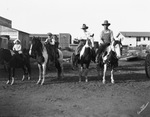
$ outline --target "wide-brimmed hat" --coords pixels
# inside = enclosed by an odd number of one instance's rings
[[[103,27],[105,25],[109,26],[111,24],[107,21],[109,20],[105,20],[103,24],[102,23]]]
[[[48,32],[50,33],[47,33],[48,36],[52,36],[52,33]]]
[[[88,29],[88,25],[87,27],[86,24],[83,24],[81,29]]]
[[[20,42],[18,43],[22,42],[18,39],[17,39],[13,41],[15,42],[13,43]]]

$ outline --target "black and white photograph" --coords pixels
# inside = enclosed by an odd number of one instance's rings
[[[0,117],[150,117],[150,18],[149,14],[150,8],[150,4],[149,0],[1,0],[0,15]]]

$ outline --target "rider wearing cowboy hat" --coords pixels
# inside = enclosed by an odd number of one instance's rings
[[[107,47],[108,46],[111,44],[114,39],[113,35],[113,31],[108,28],[110,26],[110,22],[109,24],[108,20],[105,20],[103,24],[101,25],[104,26],[104,30],[101,31],[100,38],[100,45],[99,49],[97,53],[101,53],[102,54],[105,50]],[[96,56],[96,62],[97,60],[98,56],[97,58]]]
[[[82,48],[85,44],[87,39],[91,40],[90,41],[89,45],[90,47],[94,47],[94,37],[93,39],[94,34],[91,34],[88,30],[87,32],[88,26],[85,25],[87,24],[83,24],[81,29],[83,30],[84,36],[80,38],[80,40],[79,44],[76,49],[76,55],[79,55]]]

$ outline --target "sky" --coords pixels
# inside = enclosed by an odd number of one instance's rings
[[[112,24],[108,27],[113,31],[115,38],[120,31],[137,31],[144,32],[142,31],[150,32],[150,0],[0,0],[1,7],[0,8],[0,16],[12,20],[12,27],[19,30],[29,33],[46,34],[49,32],[56,34],[63,33],[70,33],[72,36],[72,38],[77,38],[84,34],[82,30],[81,31],[82,24],[86,24],[89,28],[90,32],[95,34],[95,40],[99,40],[100,33],[103,28],[102,24],[106,19]]]

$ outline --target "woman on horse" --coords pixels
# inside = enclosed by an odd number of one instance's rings
[[[83,30],[84,35],[85,36],[81,37],[79,41],[80,41],[78,46],[77,46],[75,54],[77,55],[75,56],[79,56],[80,54],[80,52],[83,46],[85,45],[86,41],[88,41],[88,45],[92,48],[94,48],[94,37],[93,39],[94,34],[91,34],[88,30],[87,32],[88,26],[85,25],[87,24],[83,24],[81,29]]]
[[[110,25],[111,24],[107,21],[109,20],[105,20],[103,24],[101,25],[104,26],[104,30],[101,31],[100,38],[100,45],[99,49],[97,53],[99,53],[100,56],[110,44],[111,44],[114,39],[113,35],[113,31],[108,28]],[[98,57],[97,55],[96,60],[97,63],[98,61],[98,59],[97,61]]]

